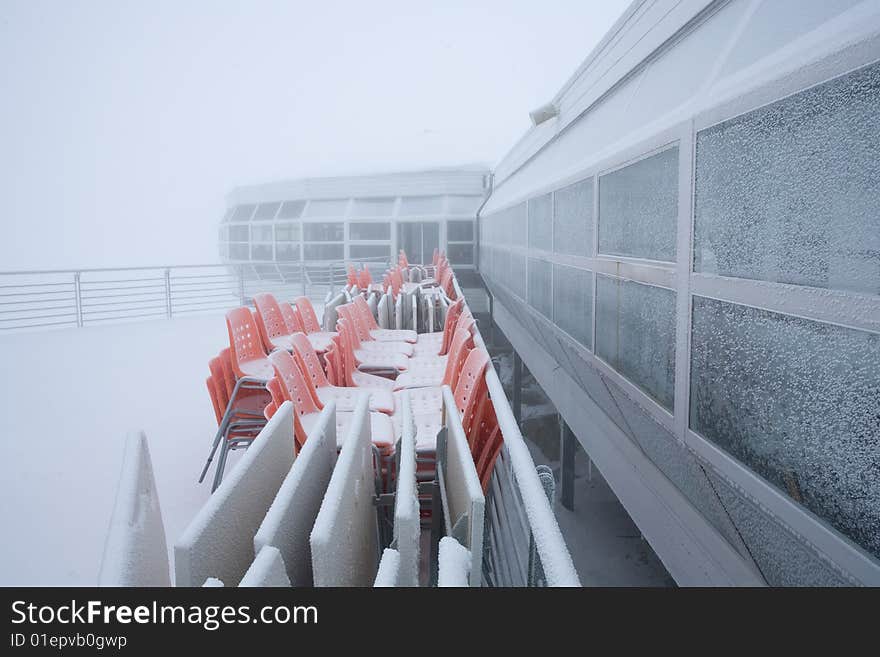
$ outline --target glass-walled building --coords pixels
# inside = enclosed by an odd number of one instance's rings
[[[229,263],[306,263],[310,265],[342,261],[384,263],[394,260],[399,249],[405,250],[411,262],[430,263],[435,248],[443,249],[456,267],[473,268],[475,256],[475,216],[488,191],[489,170],[481,167],[456,168],[360,176],[303,179],[236,188],[227,197],[227,210],[221,224],[219,238],[221,258]]]

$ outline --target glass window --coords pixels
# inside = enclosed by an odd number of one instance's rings
[[[247,242],[249,239],[249,225],[233,225],[229,227],[229,237],[230,241],[239,242]]]
[[[475,215],[477,210],[483,201],[483,196],[449,196],[447,213],[451,215]]]
[[[259,205],[253,218],[254,221],[263,220],[270,220],[274,218],[281,205],[280,201],[279,202],[265,203]]]
[[[443,204],[444,198],[441,196],[413,196],[411,197],[402,197],[399,213],[401,216],[439,215],[443,214]]]
[[[229,256],[231,260],[249,260],[249,245],[246,243],[231,243],[229,246]]]
[[[676,146],[599,177],[599,253],[665,261],[674,261],[676,250],[676,230],[678,207],[678,147]]]
[[[694,270],[726,276],[880,294],[880,83],[880,65],[873,65],[697,133]]]
[[[251,260],[258,261],[273,261],[273,248],[271,244],[251,244]]]
[[[306,244],[304,247],[304,259],[312,261],[321,260],[344,260],[344,244]]]
[[[362,198],[354,200],[354,216],[365,217],[383,217],[392,215],[395,201],[395,198]]]
[[[349,239],[353,241],[366,240],[381,240],[388,241],[390,238],[390,233],[391,229],[390,222],[373,222],[369,223],[361,222],[353,223],[349,223]]]
[[[506,238],[504,242],[521,246],[527,246],[527,204],[524,202],[507,210],[504,216],[500,218],[499,231],[504,234]]]
[[[344,223],[339,222],[337,223],[307,223],[303,224],[304,241],[316,241],[321,242],[340,241],[344,241]]]
[[[473,221],[449,221],[447,224],[447,242],[472,242],[474,234]]]
[[[554,241],[554,249],[556,253],[584,256],[590,256],[593,248],[593,179],[588,179],[574,184],[554,192],[554,215],[553,219]]]
[[[235,207],[233,206],[234,207],[229,207],[224,214],[222,221],[225,222],[231,221],[232,217],[233,216],[235,211]]]
[[[880,558],[880,413],[880,335],[702,297],[694,296],[691,365],[690,427],[744,463],[876,556]]]
[[[341,217],[345,215],[348,203],[348,199],[330,199],[328,200],[310,200],[305,209],[305,216],[334,216]]]
[[[305,201],[301,200],[296,200],[294,201],[284,201],[278,214],[278,219],[290,219],[299,218],[305,206]]]
[[[276,242],[296,242],[299,240],[300,232],[300,223],[289,222],[287,223],[279,223],[275,225],[275,236]]]
[[[592,350],[592,272],[572,267],[554,264],[553,269],[553,320],[556,325],[586,347]]]
[[[447,256],[451,264],[473,264],[473,244],[447,244]]]
[[[272,242],[273,234],[273,225],[253,225],[251,228],[251,242]]]
[[[675,292],[666,289],[599,275],[597,281],[595,352],[612,367],[651,396],[663,406],[672,412],[674,397],[675,354]]]
[[[528,237],[529,247],[550,251],[552,247],[552,198],[550,194],[548,194],[528,200]]]
[[[256,208],[256,204],[248,204],[244,205],[238,205],[235,209],[231,218],[230,221],[248,221]]]
[[[509,253],[509,285],[512,291],[525,301],[527,295],[526,260],[526,256],[518,253]]]
[[[281,261],[299,261],[300,257],[300,248],[298,244],[292,244],[288,242],[276,244],[276,260]]]
[[[368,245],[354,244],[349,245],[350,259],[357,259],[366,258],[373,259],[382,258],[386,260],[390,258],[390,244],[370,244]]]
[[[528,301],[531,306],[548,318],[552,318],[552,304],[553,300],[552,285],[552,264],[542,260],[529,258],[528,271]]]

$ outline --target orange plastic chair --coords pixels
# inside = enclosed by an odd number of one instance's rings
[[[347,270],[347,283],[349,287],[358,285],[358,276],[356,272],[355,267],[351,264],[349,264]]]
[[[294,302],[305,333],[320,333],[322,329],[312,304],[308,297],[298,297]]]
[[[253,296],[255,308],[255,318],[265,350],[269,352],[275,349],[291,350],[290,339],[291,334],[281,308],[274,296],[269,293],[260,293]]]
[[[373,315],[366,300],[360,296],[356,296],[353,300],[352,305],[359,334],[362,340],[371,339],[379,341],[416,343],[419,335],[414,330],[397,330],[380,328]]]
[[[372,283],[372,277],[368,266],[364,266],[361,271],[357,283],[359,288],[365,290],[369,290]]]
[[[294,359],[300,370],[304,374],[307,381],[311,383],[310,389],[313,394],[313,398],[321,409],[331,400],[335,401],[337,411],[353,411],[358,400],[359,393],[353,388],[331,385],[327,378],[318,358],[304,334],[294,334],[292,339]],[[370,396],[370,410],[390,414],[394,412],[394,399],[386,388],[359,388],[368,392]]]
[[[489,356],[487,352],[481,348],[475,348],[469,353],[460,373],[459,379],[454,391],[454,395],[456,406],[461,416],[462,424],[470,443],[474,442],[472,437],[475,426],[474,417],[478,408],[478,404],[486,395],[487,386],[484,375]]]
[[[338,337],[334,341],[337,345],[334,356],[342,383],[340,384],[349,387],[378,387],[393,390],[395,385],[394,378],[388,378],[357,369],[353,354],[351,352],[351,345],[348,332],[343,322],[338,323],[339,332]],[[383,374],[396,375],[396,371],[387,370]]]
[[[337,306],[336,310],[338,315],[349,322],[357,336],[358,348],[366,352],[386,354],[400,354],[407,357],[412,356],[414,349],[413,343],[399,340],[394,341],[388,340],[378,340],[372,335],[367,323],[356,308],[356,303],[351,303]]]
[[[375,342],[363,345],[357,335],[353,322],[342,305],[336,309],[342,318],[337,324],[337,328],[344,336],[343,345],[345,349],[345,355],[354,368],[364,371],[382,372],[394,377],[396,372],[407,371],[409,358],[403,354],[392,350],[380,348],[383,343]]]
[[[267,359],[256,323],[249,309],[245,307],[241,307],[226,312],[226,319],[229,337],[232,368],[237,378],[248,378],[265,382],[273,376],[273,371],[271,365]]]

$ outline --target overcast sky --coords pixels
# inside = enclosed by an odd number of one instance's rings
[[[460,1],[252,1],[247,2],[0,0],[0,192],[4,236],[0,242],[0,270],[217,262],[217,225],[225,207],[224,196],[233,186],[287,178],[478,163],[494,166],[529,126],[528,111],[550,100],[629,4],[629,0]]]

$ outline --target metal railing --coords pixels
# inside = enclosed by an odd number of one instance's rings
[[[254,294],[269,291],[284,300],[303,295],[321,301],[328,292],[346,284],[347,262],[262,262],[144,267],[0,272],[0,332],[59,327],[75,327],[124,321],[166,318],[221,311],[240,305],[249,305]],[[390,262],[386,259],[376,258],[351,261],[368,267],[378,281]]]

